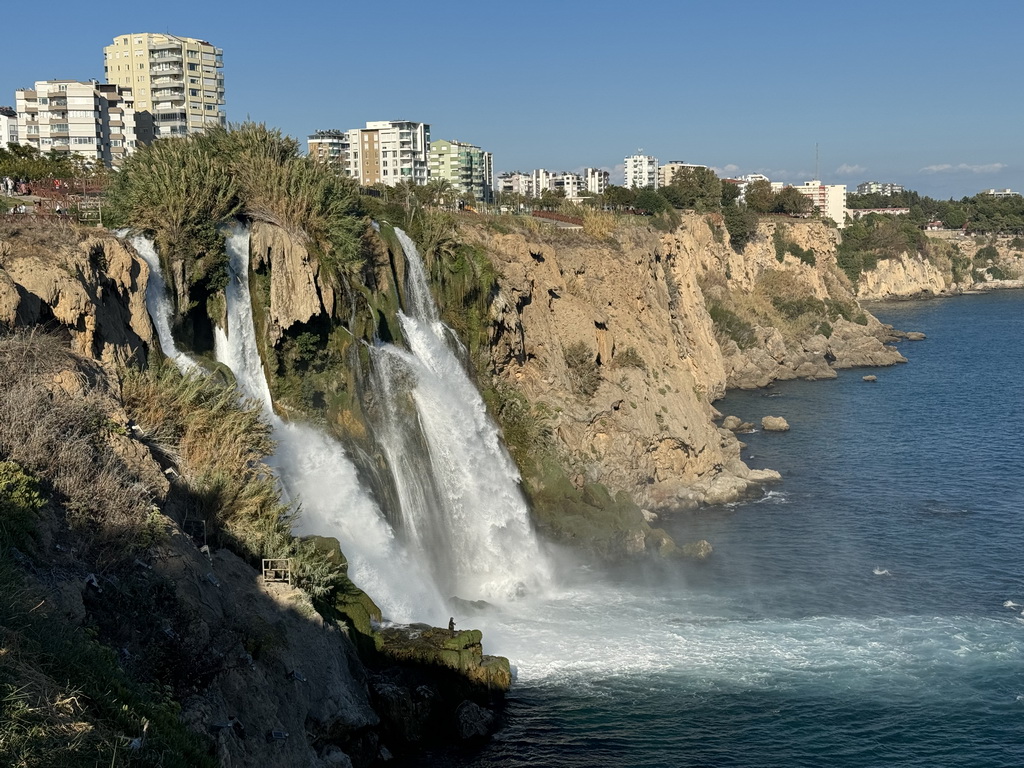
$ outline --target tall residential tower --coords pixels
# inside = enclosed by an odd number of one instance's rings
[[[140,118],[137,128],[138,138],[141,143],[168,136],[181,136],[202,131],[212,125],[226,125],[224,108],[223,51],[206,41],[166,34],[138,33],[115,37],[111,45],[104,48],[106,82],[130,89],[134,95],[136,112],[152,115],[152,126]]]

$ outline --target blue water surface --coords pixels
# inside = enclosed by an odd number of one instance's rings
[[[444,766],[819,766],[945,766],[993,768],[1024,766],[1024,579],[1021,568],[1024,519],[1024,293],[1013,292],[871,307],[880,319],[902,329],[926,332],[927,340],[899,344],[909,364],[841,372],[835,381],[780,383],[768,390],[732,393],[716,407],[757,424],[764,415],[784,416],[792,431],[743,435],[748,465],[778,469],[784,480],[761,499],[725,507],[666,515],[659,522],[679,541],[707,538],[715,548],[709,563],[631,563],[597,572],[582,567],[566,576],[566,588],[522,614],[490,619],[494,638],[519,638],[510,651],[521,677],[510,695],[504,729],[483,749],[432,753],[417,764]]]

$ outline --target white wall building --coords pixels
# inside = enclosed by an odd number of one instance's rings
[[[639,154],[624,158],[625,181],[623,185],[627,188],[649,188],[657,189],[659,185],[658,162],[656,157]]]
[[[609,185],[610,175],[608,171],[596,168],[588,168],[584,169],[584,181],[587,192],[597,195],[601,195],[606,191]]]
[[[524,173],[516,171],[514,172],[506,172],[500,175],[498,181],[498,188],[499,192],[507,194],[518,194],[527,197],[534,197],[533,177],[533,173]]]
[[[0,148],[6,149],[8,144],[18,144],[18,127],[17,112],[14,108],[7,106],[0,106]]]
[[[131,92],[109,84],[100,85],[95,81],[50,80],[36,82],[33,89],[16,90],[17,115],[19,143],[37,148],[41,152],[62,152],[110,166],[119,164],[123,157],[135,148],[137,142],[134,106]]]
[[[366,128],[347,131],[348,155],[345,173],[359,180],[359,184],[368,185],[381,184],[392,186],[402,181],[409,180],[419,185],[427,184],[429,176],[430,124],[407,121],[372,121],[366,123]]]
[[[882,183],[875,181],[870,181],[859,184],[855,193],[864,195],[867,194],[880,194],[884,196],[889,196],[904,192],[904,186],[892,183]]]
[[[845,226],[847,197],[847,190],[846,185],[823,185],[820,180],[810,180],[801,185],[794,185],[794,189],[810,198],[814,206],[822,215],[832,219],[841,228]]]

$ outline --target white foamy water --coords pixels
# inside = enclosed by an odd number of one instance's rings
[[[397,621],[442,621],[447,612],[438,592],[414,556],[404,549],[372,499],[361,486],[356,469],[338,442],[313,427],[284,422],[273,412],[270,392],[256,343],[248,281],[249,237],[248,228],[234,228],[227,240],[230,280],[227,288],[228,330],[215,329],[216,358],[231,368],[244,395],[261,402],[265,417],[271,425],[278,450],[269,460],[290,498],[302,504],[298,532],[337,537],[349,562],[349,573],[353,581],[373,597],[387,618]]]
[[[189,373],[197,370],[197,364],[193,359],[176,347],[171,331],[170,321],[173,314],[173,307],[162,272],[160,261],[152,240],[142,235],[137,235],[130,238],[130,242],[148,266],[150,273],[146,291],[146,304],[158,336],[158,340],[162,351],[179,369],[183,373]],[[116,233],[123,237],[128,231],[123,230]]]
[[[388,412],[386,435],[382,435],[402,501],[402,519],[409,538],[431,563],[440,583],[461,598],[503,601],[543,590],[550,579],[550,568],[536,537],[520,487],[518,471],[507,452],[481,397],[452,347],[455,336],[438,318],[418,249],[403,231],[395,229],[405,251],[408,270],[406,289],[412,315],[398,314],[408,350],[388,345],[374,351],[378,388]],[[429,478],[402,476],[417,471],[413,430],[419,429],[429,457]],[[410,396],[416,412],[406,407]]]

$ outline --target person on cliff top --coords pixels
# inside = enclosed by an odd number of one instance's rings
[[[449,632],[450,631],[454,632],[456,624],[454,620],[454,617],[450,617],[448,625]]]

